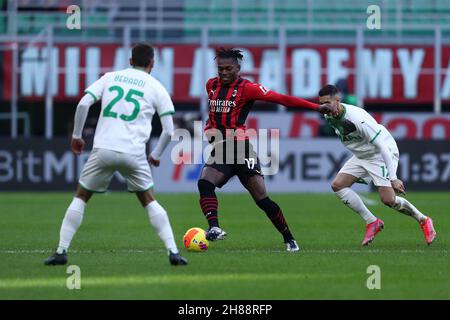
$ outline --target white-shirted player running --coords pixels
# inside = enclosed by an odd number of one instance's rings
[[[73,237],[81,224],[86,204],[94,192],[106,192],[113,175],[117,170],[126,178],[129,191],[135,192],[140,202],[147,212],[152,225],[168,251],[170,264],[175,265],[186,265],[188,261],[179,254],[166,210],[155,200],[153,189],[153,181],[149,163],[157,167],[160,162],[159,158],[169,143],[173,134],[173,120],[174,106],[168,93],[161,83],[149,74],[154,64],[154,49],[149,45],[141,43],[133,47],[130,62],[132,67],[120,71],[107,73],[85,90],[85,94],[79,103],[75,114],[74,129],[71,144],[72,151],[77,155],[81,154],[85,144],[82,138],[82,132],[90,106],[97,100],[102,100],[101,110],[95,134],[93,149],[83,169],[75,195],[66,212],[60,231],[59,245],[55,253],[43,262],[47,265],[62,265],[67,263],[67,252]],[[155,111],[159,114],[163,130],[156,146],[147,159],[145,147],[151,133],[151,122]]]
[[[327,123],[332,126],[342,142],[353,154],[341,169],[332,183],[332,189],[342,202],[361,216],[366,223],[366,233],[362,245],[367,245],[374,240],[375,235],[384,228],[384,222],[375,216],[364,204],[360,198],[350,187],[356,182],[373,183],[378,189],[381,201],[386,205],[404,214],[412,217],[419,223],[425,237],[427,244],[431,244],[436,237],[436,233],[434,229],[432,219],[424,215],[413,205],[405,199],[396,195],[396,193],[404,195],[405,191],[403,183],[396,175],[399,157],[399,152],[395,140],[385,127],[377,123],[375,119],[363,109],[356,106],[341,103],[339,89],[332,85],[327,85],[319,91],[319,99],[321,104],[328,104],[335,110],[325,116]]]

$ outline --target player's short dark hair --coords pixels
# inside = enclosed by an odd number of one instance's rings
[[[216,55],[215,59],[222,58],[228,58],[232,59],[238,64],[242,61],[243,57],[242,51],[238,49],[231,48],[227,49],[223,47],[220,48],[220,49],[216,51]]]
[[[320,97],[323,96],[330,95],[331,97],[340,94],[340,90],[335,86],[330,84],[328,84],[321,88],[318,94]]]
[[[147,67],[150,63],[151,61],[154,57],[154,50],[152,46],[148,44],[144,43],[139,43],[135,45],[134,45],[132,49],[132,64],[137,67]]]

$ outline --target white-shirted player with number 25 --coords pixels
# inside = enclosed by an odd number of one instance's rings
[[[339,89],[332,85],[327,85],[319,91],[320,104],[329,104],[334,111],[324,116],[327,122],[332,127],[343,143],[353,154],[339,172],[332,183],[332,189],[342,202],[361,216],[366,221],[366,233],[362,244],[367,245],[374,240],[376,234],[384,228],[384,222],[376,217],[364,204],[360,198],[350,187],[356,182],[370,183],[372,181],[377,188],[382,202],[386,205],[406,215],[410,216],[419,222],[427,244],[431,244],[437,236],[433,226],[432,219],[424,215],[413,205],[407,200],[395,194],[405,194],[404,184],[396,175],[399,157],[399,152],[395,140],[385,127],[377,123],[375,119],[364,110],[356,106],[341,103]]]
[[[47,265],[63,265],[67,263],[67,252],[73,237],[82,222],[85,207],[94,192],[103,192],[107,191],[111,178],[116,171],[126,178],[129,192],[135,192],[140,202],[147,212],[152,225],[168,251],[170,264],[175,265],[186,265],[188,261],[179,254],[166,210],[155,200],[153,189],[153,181],[149,163],[157,167],[160,162],[159,158],[169,143],[173,134],[173,120],[174,106],[168,93],[161,83],[149,74],[154,65],[154,49],[149,45],[141,43],[133,47],[130,62],[132,67],[120,71],[107,73],[87,88],[77,107],[71,146],[73,152],[78,155],[83,151],[84,144],[82,132],[90,106],[96,101],[101,99],[102,105],[94,139],[93,149],[83,169],[75,196],[68,208],[61,226],[59,246],[54,254],[43,262]],[[151,133],[152,118],[155,113],[159,114],[163,130],[155,148],[147,159],[145,147]]]

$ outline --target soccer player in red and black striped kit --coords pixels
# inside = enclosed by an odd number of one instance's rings
[[[233,176],[237,175],[241,183],[249,192],[259,208],[263,210],[276,228],[282,234],[287,251],[294,252],[299,250],[298,245],[290,231],[280,207],[268,197],[259,161],[245,133],[245,123],[247,116],[255,101],[263,101],[275,103],[290,107],[305,108],[322,112],[319,105],[291,96],[285,95],[266,89],[261,85],[239,77],[240,65],[243,56],[240,50],[220,48],[216,56],[218,71],[218,77],[212,78],[207,81],[206,87],[209,105],[209,117],[205,129],[207,136],[212,136],[219,131],[223,139],[209,142],[214,146],[211,156],[225,161],[210,161],[211,157],[204,166],[198,184],[200,196],[200,205],[209,225],[206,238],[212,241],[225,239],[226,232],[219,227],[218,216],[218,203],[215,191],[216,186],[220,188]],[[225,157],[226,152],[234,152],[233,163],[227,163]],[[240,148],[235,146],[239,141],[245,145],[245,152],[236,152]],[[227,150],[231,138],[233,140],[234,148]],[[216,153],[219,149],[224,152],[222,157]]]

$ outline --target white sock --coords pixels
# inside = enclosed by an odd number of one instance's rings
[[[83,217],[84,211],[86,204],[81,198],[74,197],[72,201],[67,210],[61,226],[60,233],[60,237],[59,246],[56,252],[60,254],[64,251],[68,252],[67,251],[69,247],[73,237],[76,232],[81,224]]]
[[[145,208],[148,214],[150,222],[154,228],[158,235],[165,245],[168,250],[174,253],[179,253],[175,242],[173,232],[169,220],[168,216],[164,208],[155,200],[151,202]]]
[[[356,212],[365,220],[366,224],[372,223],[378,219],[370,212],[356,192],[349,188],[344,188],[334,193],[339,197],[343,203]]]
[[[399,212],[412,217],[418,221],[419,223],[426,219],[426,216],[421,213],[418,209],[407,200],[401,197],[396,196],[394,205],[392,208]]]

